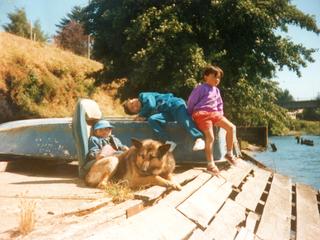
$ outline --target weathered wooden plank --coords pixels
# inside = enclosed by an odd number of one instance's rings
[[[68,215],[62,218],[58,216],[50,219],[47,219],[40,224],[34,231],[29,234],[27,239],[86,239],[86,236],[100,228],[106,228],[113,223],[119,221],[125,221],[126,217],[126,210],[131,207],[143,202],[140,200],[128,200],[117,205],[106,206],[95,211],[90,214],[84,216]]]
[[[205,236],[203,239],[208,239],[223,240],[234,239],[237,232],[237,226],[243,222],[246,218],[245,213],[246,209],[242,206],[229,198],[224,205],[204,232]]]
[[[241,227],[239,232],[234,240],[254,240],[255,235],[251,232],[246,229],[247,228]]]
[[[174,175],[174,180],[180,184],[182,184],[182,185],[187,182],[192,180],[202,173],[203,171],[199,169],[190,169],[186,171],[179,174]]]
[[[250,212],[249,213],[246,220],[246,224],[245,228],[250,231],[254,232],[254,230],[258,220],[259,220],[259,216],[256,213]]]
[[[203,231],[202,230],[198,228],[199,229],[196,229],[188,239],[189,240],[203,240],[205,239],[205,235]]]
[[[296,184],[296,206],[297,214],[296,223],[297,221],[296,238],[297,240],[304,239],[304,240],[313,239],[320,239],[320,220],[319,211],[317,203],[317,191],[309,186],[302,184]]]
[[[208,173],[201,173],[198,177],[184,186],[183,187],[181,191],[173,191],[164,198],[158,202],[160,203],[170,205],[170,206],[175,207],[182,203],[184,201],[196,191],[205,183],[212,177],[212,175]]]
[[[226,170],[221,171],[221,176],[223,176],[228,182],[232,183],[233,186],[238,187],[242,181],[249,173],[253,168],[254,167],[250,164],[240,159],[239,158],[237,165],[238,166],[231,166],[228,170],[224,171]]]
[[[235,239],[236,240],[253,240],[255,236],[254,233],[255,226],[259,218],[260,217],[256,214],[250,211],[247,217],[245,227],[241,227],[241,228]]]
[[[124,240],[131,239],[129,240],[154,239],[183,239],[190,235],[196,227],[196,225],[186,218],[174,208],[160,204],[151,207],[140,213],[128,219],[122,224],[109,227],[91,235],[91,236],[85,239],[115,239],[119,240],[124,239]]]
[[[140,199],[146,201],[152,201],[158,198],[167,191],[167,188],[160,186],[152,186],[154,187],[147,188],[147,189],[136,192],[134,195],[136,199]],[[184,172],[180,174],[175,175],[173,180],[180,184],[182,184],[193,179],[199,175],[202,171],[201,170],[191,169],[189,170]]]
[[[264,239],[280,239],[284,240],[286,239],[290,239],[291,223],[291,209],[292,205],[291,184],[291,180],[287,177],[278,174],[274,174],[271,186],[266,202],[262,215],[260,223],[256,234],[259,238]]]
[[[162,186],[153,186],[146,189],[139,191],[133,194],[135,199],[140,199],[144,201],[149,202],[154,200],[158,198],[162,195],[167,191],[167,188]]]
[[[232,191],[232,187],[230,183],[221,178],[213,177],[197,191],[192,195],[185,201],[180,205],[179,205],[177,209],[190,219],[197,223],[203,228],[205,228],[209,222],[228,197]]]
[[[253,172],[253,177],[250,176],[242,187],[242,191],[236,196],[235,201],[245,207],[253,211],[255,211],[257,205],[266,186],[268,179],[271,174],[272,173],[258,168],[255,168]]]
[[[136,214],[140,212],[145,209],[145,206],[142,200],[141,202],[137,203],[137,204],[130,207],[126,209],[126,216],[127,218],[131,217]]]

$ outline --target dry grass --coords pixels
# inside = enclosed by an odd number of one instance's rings
[[[98,88],[92,96],[92,99],[96,101],[98,104],[105,117],[112,116],[124,116],[126,115],[124,111],[121,103],[119,98],[115,98],[119,87],[126,83],[124,79],[119,79],[110,84],[105,84]]]
[[[78,98],[92,98],[98,102],[106,116],[123,116],[124,114],[119,100],[115,99],[118,83],[106,85],[100,88],[95,88],[92,75],[103,68],[102,64],[60,49],[54,46],[33,41],[4,32],[0,32],[0,111],[5,113],[0,118],[0,122],[16,119],[35,117],[63,117],[72,116],[75,104]]]
[[[23,199],[23,197],[20,201],[20,217],[19,230],[20,234],[25,235],[31,232],[33,229],[35,225],[35,209],[36,205],[35,201]]]
[[[133,199],[134,195],[134,193],[132,189],[131,189],[123,182],[115,183],[117,182],[108,182],[105,186],[105,190],[107,194],[111,197],[112,197],[112,201],[115,203],[119,203],[130,199]]]
[[[5,66],[10,69],[15,67],[15,63],[23,66],[27,64],[30,68],[36,69],[41,72],[59,75],[60,74],[68,73],[72,76],[76,77],[83,74],[98,70],[102,68],[102,64],[74,54],[49,45],[31,41],[27,39],[3,32],[0,32],[0,66]],[[4,70],[6,69],[0,68],[0,76],[3,76]]]

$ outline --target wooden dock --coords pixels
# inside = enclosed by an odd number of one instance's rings
[[[241,160],[237,167],[228,167],[221,171],[221,177],[213,176],[201,169],[191,169],[176,175],[175,179],[183,186],[181,191],[168,191],[165,187],[155,186],[135,193],[135,198],[116,205],[109,205],[105,204],[91,209],[90,214],[84,213],[72,214],[52,223],[44,228],[36,230],[28,235],[24,239],[127,239],[133,240],[152,239],[212,239],[219,240],[234,239],[238,240],[247,239],[313,239],[319,239],[320,235],[320,193],[309,186],[302,184],[293,184],[290,178],[258,167],[246,161]]]

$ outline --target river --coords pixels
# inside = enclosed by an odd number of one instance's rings
[[[269,146],[267,151],[255,153],[255,158],[277,172],[284,175],[290,176],[294,182],[299,182],[307,184],[312,186],[317,189],[320,189],[320,136],[303,135],[302,138],[309,139],[314,141],[314,146],[310,146],[298,144],[294,136],[269,137]],[[270,145],[271,143],[275,144],[277,148],[277,152],[272,152]]]

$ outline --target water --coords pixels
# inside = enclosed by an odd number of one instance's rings
[[[317,189],[320,189],[320,136],[313,136],[303,135],[302,138],[309,139],[314,141],[314,146],[310,146],[298,144],[294,136],[275,137],[269,137],[269,144],[274,143],[277,148],[277,152],[272,152],[269,146],[267,151],[255,154],[255,158],[277,172],[284,175],[288,176],[292,178],[293,182],[299,182],[307,184],[312,186]]]

